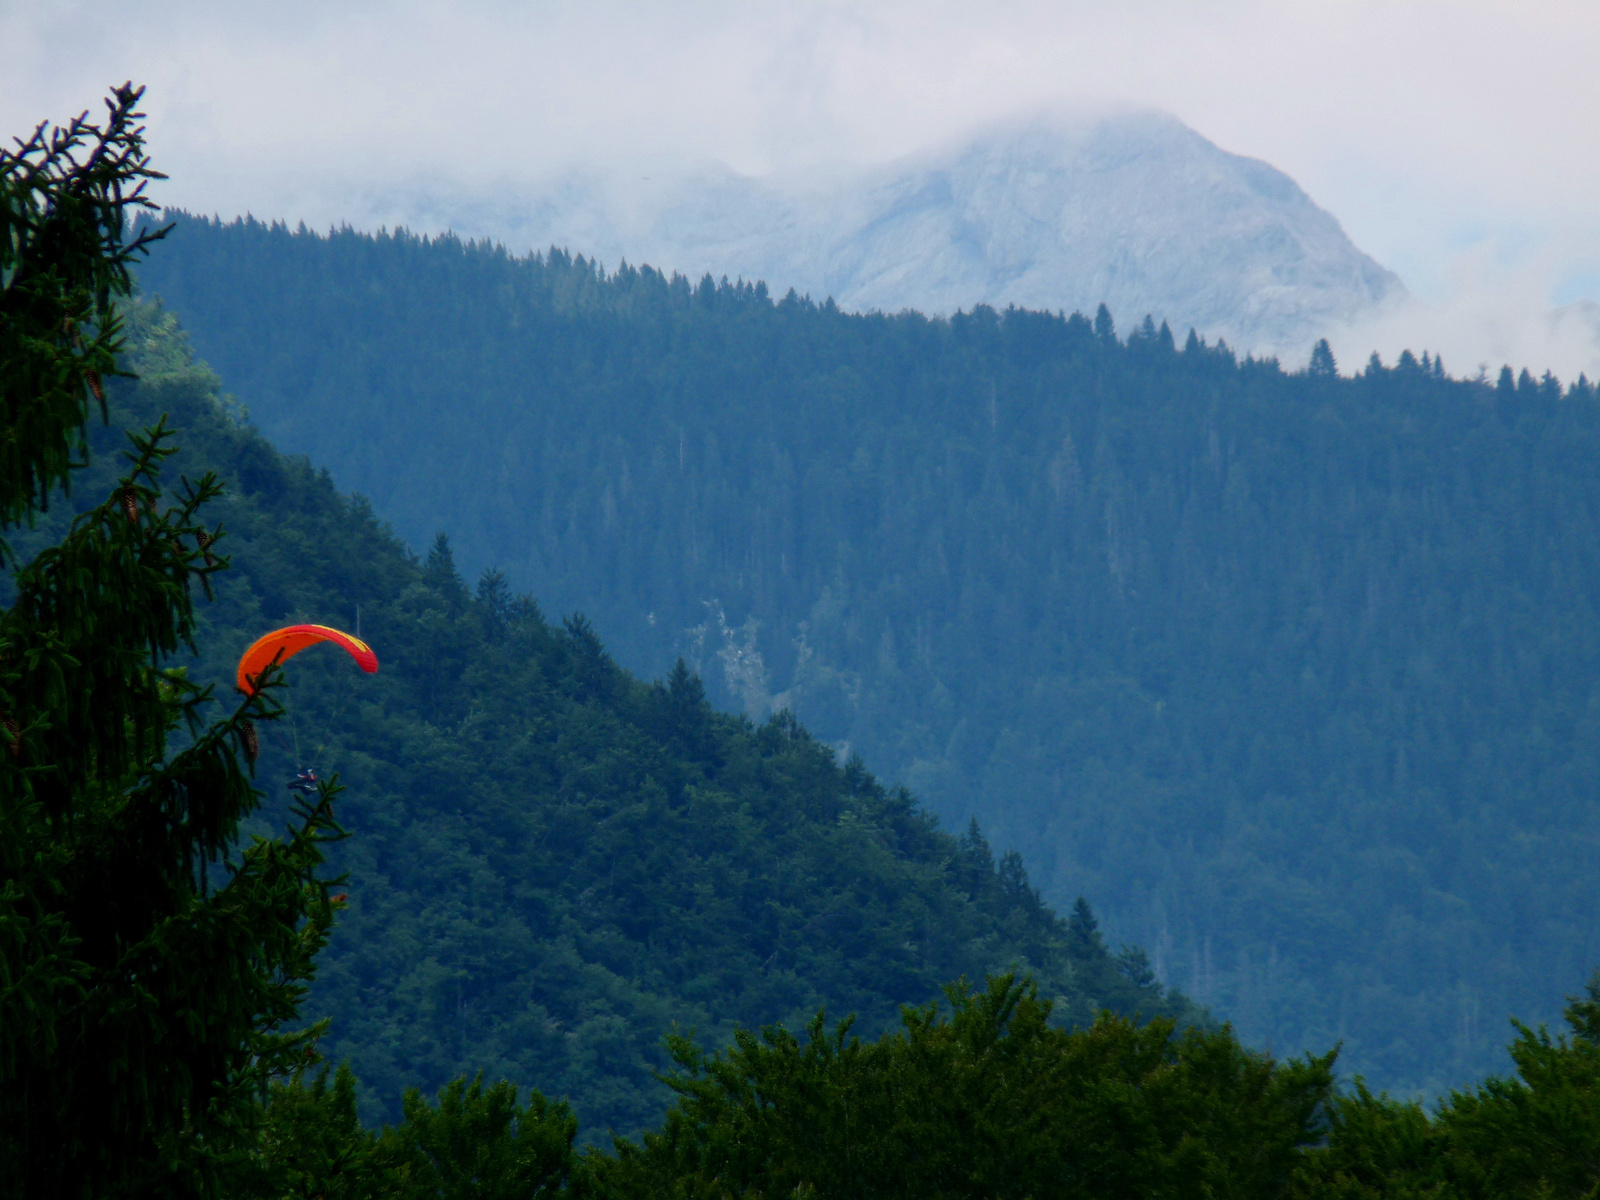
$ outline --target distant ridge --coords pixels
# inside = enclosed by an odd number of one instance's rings
[[[779,295],[789,288],[852,310],[951,312],[981,303],[1091,313],[1104,301],[1124,328],[1150,313],[1182,333],[1191,326],[1244,350],[1302,358],[1315,338],[1404,293],[1400,280],[1353,245],[1333,216],[1316,206],[1292,179],[1266,163],[1226,152],[1170,115],[1146,110],[1087,118],[1049,111],[983,129],[965,141],[867,170],[842,171],[825,182],[795,178],[756,179],[715,167],[652,180],[576,172],[529,193],[484,201],[421,195],[384,201],[395,220],[501,240],[514,251],[558,245],[614,266],[623,259],[684,272],[764,281]]]

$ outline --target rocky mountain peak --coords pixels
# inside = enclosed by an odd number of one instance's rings
[[[701,168],[650,181],[579,172],[488,204],[430,203],[427,208],[463,234],[496,237],[517,251],[557,244],[613,265],[623,259],[699,276],[763,279],[777,295],[789,289],[854,310],[950,312],[980,303],[1091,312],[1104,301],[1124,328],[1150,313],[1182,335],[1190,326],[1242,349],[1301,358],[1316,337],[1404,293],[1398,278],[1353,246],[1334,217],[1316,205],[1291,178],[1264,162],[1226,152],[1169,114],[1147,110],[1077,115],[1050,110],[990,126],[962,140],[869,169],[836,169],[825,176],[751,178],[723,168]]]

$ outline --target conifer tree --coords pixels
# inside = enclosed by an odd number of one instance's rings
[[[200,510],[221,488],[211,475],[165,489],[160,472],[174,445],[164,422],[131,437],[127,469],[110,496],[75,519],[64,538],[21,565],[3,549],[14,575],[0,620],[0,1156],[0,1196],[213,1195],[231,1156],[245,1151],[263,1082],[311,1056],[318,1027],[287,1033],[337,905],[318,875],[323,843],[339,834],[331,814],[332,786],[301,807],[287,838],[236,846],[239,823],[262,799],[251,783],[257,721],[275,716],[270,679],[222,721],[205,723],[211,690],[195,686],[174,662],[195,644],[194,592],[227,565]],[[114,88],[103,125],[83,114],[63,127],[40,126],[0,160],[0,533],[14,532],[63,494],[87,455],[89,421],[108,418],[105,391],[121,342],[116,302],[130,291],[129,265],[161,232],[128,233],[128,218],[142,206],[150,170],[137,106],[143,89]]]
[[[1104,942],[1098,928],[1098,922],[1088,901],[1080,895],[1076,900],[1068,922],[1069,931],[1075,943],[1082,951],[1091,952],[1104,950]]]

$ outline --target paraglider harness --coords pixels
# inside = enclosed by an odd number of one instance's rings
[[[319,780],[313,768],[308,768],[299,773],[285,785],[288,790],[308,795],[317,792]]]

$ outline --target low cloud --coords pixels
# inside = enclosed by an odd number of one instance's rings
[[[527,182],[579,164],[623,170],[641,181],[661,163],[717,160],[745,173],[812,171],[831,161],[882,162],[1010,113],[1062,98],[1098,97],[1168,110],[1227,150],[1272,162],[1339,218],[1357,245],[1399,274],[1424,301],[1338,338],[1347,357],[1434,341],[1454,368],[1498,358],[1593,372],[1582,310],[1551,317],[1555,299],[1600,301],[1600,222],[1575,227],[1566,262],[1552,266],[1526,248],[1549,241],[1569,215],[1600,213],[1600,158],[1591,153],[1594,63],[1600,60],[1600,8],[1590,0],[1346,0],[1220,0],[1202,5],[1171,0],[997,0],[980,6],[948,0],[782,0],[755,6],[731,0],[560,0],[449,5],[431,0],[284,1],[272,6],[217,0],[0,0],[0,43],[9,49],[0,99],[0,129],[11,134],[96,104],[108,85],[129,78],[148,83],[152,152],[172,178],[159,199],[200,212],[329,223],[364,220],[340,200],[456,181],[475,193],[494,181]],[[1486,227],[1528,230],[1525,246],[1505,241],[1511,265],[1461,271],[1458,248]]]
[[[1344,373],[1360,370],[1371,353],[1377,352],[1386,364],[1392,364],[1403,349],[1443,356],[1446,370],[1458,377],[1475,375],[1481,369],[1493,378],[1503,364],[1539,375],[1548,370],[1569,384],[1582,373],[1592,381],[1600,379],[1600,304],[1585,298],[1559,306],[1551,304],[1566,268],[1547,254],[1536,261],[1508,264],[1495,248],[1485,245],[1460,254],[1448,265],[1448,283],[1431,298],[1407,297],[1348,326],[1330,331],[1329,339]]]

